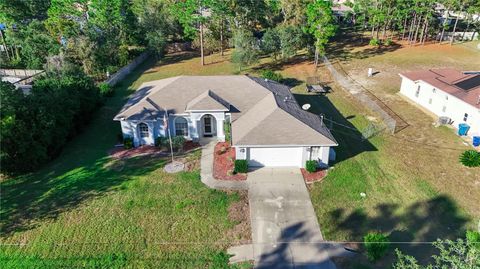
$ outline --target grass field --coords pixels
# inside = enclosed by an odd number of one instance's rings
[[[458,163],[458,155],[467,148],[451,129],[445,127],[433,128],[434,118],[397,95],[401,83],[397,72],[422,68],[451,67],[463,70],[480,70],[480,54],[463,45],[430,45],[423,47],[410,47],[376,50],[366,45],[346,43],[337,43],[331,50],[330,58],[339,61],[349,75],[370,90],[408,123],[409,127],[392,136],[384,135],[362,142],[357,132],[341,127],[334,127],[333,133],[340,143],[338,150],[339,159],[324,181],[312,188],[311,195],[322,229],[328,240],[360,241],[368,231],[380,231],[390,235],[392,241],[428,242],[440,238],[464,237],[465,229],[476,229],[480,218],[480,169],[465,168]],[[372,115],[333,82],[334,92],[328,95],[328,99],[301,95],[304,100],[315,104],[319,111],[324,109],[338,121],[363,131]],[[430,245],[394,244],[393,248],[398,248],[425,261],[432,254]],[[357,268],[363,264],[377,268],[387,268],[393,258],[392,254],[376,264],[369,264],[364,258],[347,264],[345,268]],[[365,79],[368,66],[380,72],[371,79]],[[330,80],[326,70],[321,68],[319,74],[326,80]],[[367,198],[361,198],[359,192],[366,192]],[[467,43],[467,47],[476,47]]]
[[[316,75],[331,86],[334,91],[325,97],[306,94],[304,82],[293,89],[300,104],[308,103],[312,104],[311,112],[323,114],[348,128],[334,124],[332,132],[341,145],[337,148],[337,160],[326,179],[310,188],[311,197],[324,235],[328,240],[361,242],[367,232],[378,231],[388,234],[392,241],[409,242],[430,242],[440,238],[452,238],[463,237],[466,229],[476,229],[480,218],[480,169],[465,168],[458,163],[458,155],[467,148],[453,130],[445,127],[437,128],[432,126],[434,119],[396,95],[401,83],[396,72],[404,64],[411,68],[429,65],[435,59],[444,57],[445,61],[435,66],[454,66],[458,62],[458,68],[473,69],[478,61],[467,61],[467,59],[478,59],[478,55],[463,46],[435,50],[419,47],[377,52],[368,47],[363,48],[346,44],[338,44],[342,49],[342,54],[336,50],[332,57],[340,60],[345,69],[352,67],[366,72],[367,66],[373,66],[387,77],[378,84],[378,91],[372,91],[405,119],[410,126],[394,136],[384,134],[368,140],[361,140],[361,133],[371,121],[376,122],[376,116],[335,83],[323,66],[315,73],[312,63],[302,62],[277,68],[286,77],[294,77],[303,82],[306,77]],[[393,244],[393,248],[397,248],[426,262],[431,256],[432,247],[427,244]],[[371,264],[362,256],[344,264],[345,268],[388,268],[394,259],[393,252],[376,264]],[[360,196],[361,191],[367,194],[366,199]],[[363,75],[357,72],[350,75],[355,76]],[[374,80],[380,80],[380,76],[375,76]],[[385,98],[387,91],[391,95]]]
[[[187,172],[174,177],[165,175],[161,169],[162,161],[131,160],[125,163],[115,164],[106,158],[106,152],[112,144],[120,128],[111,119],[125,101],[126,96],[142,82],[178,75],[198,74],[205,75],[239,73],[229,61],[217,55],[209,56],[205,67],[199,67],[199,58],[192,54],[180,54],[168,57],[150,69],[141,70],[119,89],[116,96],[100,111],[97,118],[86,132],[74,140],[58,159],[38,173],[2,183],[2,217],[3,231],[10,231],[1,238],[3,243],[25,243],[20,252],[30,257],[26,262],[48,257],[55,262],[72,259],[79,263],[97,260],[142,267],[162,262],[163,267],[172,267],[178,261],[184,268],[225,266],[225,235],[230,236],[234,223],[227,215],[228,206],[242,199],[239,195],[211,191],[198,184],[198,171]],[[328,118],[349,127],[333,126],[333,133],[339,142],[336,163],[325,180],[310,187],[311,198],[326,240],[359,241],[367,231],[380,231],[390,234],[392,241],[429,241],[438,238],[462,236],[466,228],[473,228],[480,217],[478,206],[480,197],[479,170],[462,168],[457,159],[459,153],[466,148],[450,129],[432,127],[432,119],[394,94],[399,85],[395,79],[378,88],[390,93],[392,100],[380,96],[408,121],[411,126],[395,136],[381,135],[368,140],[361,140],[361,131],[376,117],[335,84],[322,67],[316,73],[310,60],[300,56],[289,63],[271,63],[265,58],[256,66],[243,72],[257,74],[262,68],[271,68],[279,71],[295,85],[294,92],[300,104],[311,103],[313,113],[325,113]],[[400,48],[379,53],[368,48],[367,54],[347,57],[350,49],[361,53],[362,48],[345,46],[344,50],[336,52],[348,71],[358,62],[359,71],[371,59],[374,64],[376,57],[386,57],[401,52]],[[335,90],[326,97],[306,94],[304,90],[306,77],[317,74]],[[393,245],[426,260],[430,255],[428,245]],[[3,247],[3,258],[10,259],[19,252],[17,246]],[[54,245],[59,242],[106,242],[92,247],[87,244]],[[391,253],[386,259],[371,267],[384,268],[389,266],[393,258]],[[209,244],[182,244],[207,239]],[[415,58],[416,50],[412,49],[404,55]],[[355,264],[368,264],[363,258]],[[175,240],[180,244],[162,245]],[[362,198],[359,192],[365,192],[368,197]],[[231,242],[234,238],[227,237],[226,241]],[[152,259],[139,259],[144,255]],[[121,242],[133,242],[127,246]],[[421,51],[417,57],[423,58]]]
[[[233,244],[246,234],[234,234],[238,221],[229,217],[229,209],[237,203],[245,203],[245,196],[237,193],[226,193],[209,189],[200,182],[198,169],[173,175],[164,173],[162,168],[166,161],[158,158],[141,157],[125,160],[113,160],[107,157],[107,151],[113,147],[120,131],[119,124],[111,120],[125,102],[128,95],[144,81],[179,74],[205,74],[202,72],[218,73],[225,68],[193,68],[199,66],[187,59],[180,59],[173,57],[159,63],[152,69],[147,69],[147,64],[116,89],[116,93],[96,115],[95,120],[77,137],[69,144],[58,158],[38,172],[1,182],[1,238],[0,263],[3,268],[206,268],[227,268],[228,257],[225,252],[226,247]],[[186,156],[188,161],[198,163],[199,155],[199,151]],[[177,63],[170,68],[171,61]]]

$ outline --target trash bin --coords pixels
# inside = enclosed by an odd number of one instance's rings
[[[477,147],[480,146],[480,136],[473,136],[473,146]]]
[[[468,131],[470,127],[469,125],[465,123],[461,123],[460,125],[459,123],[458,134],[458,135],[463,136],[467,135]]]

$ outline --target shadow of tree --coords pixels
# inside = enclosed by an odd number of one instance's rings
[[[325,123],[329,128],[337,141],[339,145],[335,148],[336,154],[337,152],[335,163],[341,162],[357,155],[363,152],[370,151],[377,151],[377,148],[366,139],[363,139],[361,131],[356,128],[335,106],[328,98],[326,95],[298,94],[293,94],[300,106],[304,104],[311,104],[311,108],[307,111],[318,115],[322,114],[325,115]],[[339,124],[330,124],[328,120],[332,120]],[[349,118],[354,118],[356,115],[348,115]]]
[[[461,213],[455,202],[449,197],[445,195],[440,195],[430,199],[413,203],[404,210],[397,212],[401,205],[384,203],[377,206],[375,214],[368,215],[361,210],[357,209],[350,213],[345,213],[344,209],[337,209],[329,212],[328,221],[332,223],[334,227],[347,233],[349,238],[355,241],[362,241],[364,235],[369,232],[376,231],[388,234],[392,243],[392,249],[397,248],[408,254],[416,257],[422,262],[428,261],[435,252],[431,244],[434,241],[438,238],[447,239],[456,239],[464,236],[465,232],[465,226],[469,219]],[[381,262],[386,266],[392,263],[394,259],[392,254]]]
[[[332,41],[326,50],[328,56],[334,59],[345,61],[352,59],[363,59],[383,54],[394,51],[402,47],[400,44],[394,43],[389,46],[382,45],[377,47],[372,46],[361,50],[354,50],[355,48],[367,46],[369,43],[370,38],[366,38],[361,32],[357,32],[353,30],[349,29],[342,29],[336,37]]]
[[[15,232],[31,229],[40,221],[46,219],[54,219],[61,213],[75,208],[85,200],[100,196],[119,187],[122,183],[129,180],[134,176],[147,173],[160,167],[164,164],[164,160],[143,158],[137,158],[125,161],[113,161],[108,157],[107,152],[115,142],[120,129],[118,122],[114,122],[113,118],[133,90],[132,85],[152,64],[153,60],[143,64],[116,87],[114,96],[108,99],[104,106],[97,111],[91,123],[85,127],[85,131],[79,135],[68,144],[57,158],[37,172],[4,180],[1,184],[0,231],[2,236]]]
[[[335,254],[335,249],[343,249],[343,247],[338,244],[332,244],[325,242],[311,242],[312,234],[305,226],[305,222],[298,222],[289,226],[283,230],[276,244],[276,247],[272,247],[272,250],[262,254],[257,262],[255,268],[267,269],[288,268],[331,268],[332,263],[328,258],[327,252]],[[313,256],[309,256],[309,254],[313,254]]]

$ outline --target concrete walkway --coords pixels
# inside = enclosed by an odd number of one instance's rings
[[[248,181],[230,181],[218,180],[213,177],[213,163],[214,147],[217,142],[214,140],[201,140],[200,143],[202,145],[201,168],[200,166],[201,181],[206,185],[211,188],[221,190],[248,190]]]

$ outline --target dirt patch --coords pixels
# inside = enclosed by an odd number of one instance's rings
[[[246,244],[251,242],[251,231],[250,216],[248,199],[248,195],[247,191],[239,191],[240,200],[234,203],[232,203],[228,209],[228,215],[230,220],[234,221],[235,226],[227,232],[227,238],[232,239],[232,245]]]
[[[317,182],[320,181],[326,176],[327,172],[326,170],[319,170],[315,172],[311,173],[307,171],[303,168],[300,169],[305,182],[308,184],[309,183]]]
[[[243,173],[234,173],[235,149],[226,142],[221,142],[216,144],[214,151],[214,155],[213,174],[214,178],[221,180],[230,180],[239,181],[247,179],[247,174]]]

